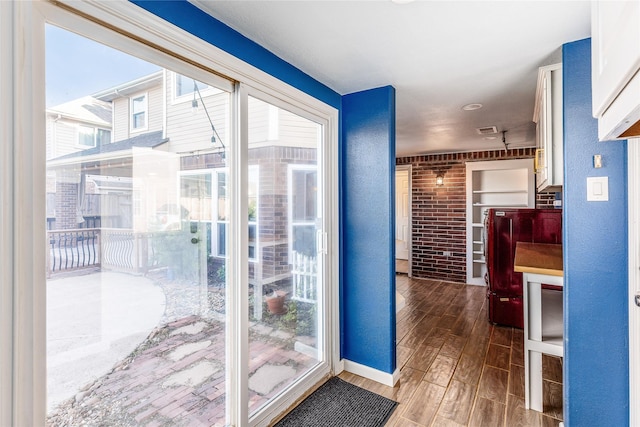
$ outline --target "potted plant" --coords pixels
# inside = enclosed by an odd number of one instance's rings
[[[285,313],[286,311],[285,305],[284,305],[286,293],[287,292],[279,290],[275,290],[269,293],[265,296],[265,300],[267,304],[268,309],[270,313],[279,315]]]

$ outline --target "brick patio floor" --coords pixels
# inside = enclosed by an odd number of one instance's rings
[[[49,416],[47,424],[52,427],[73,425],[134,426],[225,426],[225,334],[223,322],[193,315],[172,322],[153,331],[147,339],[134,352],[105,375],[83,389],[72,398],[62,404]],[[249,389],[250,413],[259,408],[288,385],[317,363],[315,359],[293,349],[295,338],[285,331],[274,329],[261,323],[253,323],[250,330],[250,379],[259,372],[264,380],[261,385],[253,381],[254,390]],[[268,379],[268,375],[281,375]]]

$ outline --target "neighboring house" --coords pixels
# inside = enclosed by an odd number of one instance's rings
[[[75,153],[90,148],[98,147],[112,142],[112,109],[110,103],[90,96],[85,97],[46,109],[47,159],[51,159],[71,153]]]
[[[86,95],[85,97],[49,108],[46,112],[46,156],[47,160],[105,145],[111,143],[112,111],[111,104]],[[65,177],[50,170],[47,175],[47,215],[48,229],[61,228],[76,228],[79,214],[75,212],[69,215],[64,215],[63,203],[68,206],[68,200],[63,201],[60,197],[56,198],[56,194],[64,194]],[[57,213],[61,214],[56,224]],[[60,184],[60,190],[55,189]]]
[[[111,107],[113,142],[108,145],[99,144],[51,159],[47,165],[66,180],[57,183],[57,201],[56,218],[57,228],[105,227],[130,230],[134,235],[180,229],[182,221],[187,220],[206,229],[207,255],[214,270],[225,264],[228,221],[226,197],[227,169],[224,152],[229,139],[230,93],[167,70],[163,70],[94,94],[92,99],[101,105]],[[312,272],[315,264],[317,201],[317,146],[320,135],[318,124],[252,97],[249,109],[251,125],[249,132],[249,244],[250,274],[254,284],[290,289],[292,264],[297,260]],[[300,299],[313,301],[316,293],[312,287],[294,292]],[[282,177],[275,188],[272,183],[274,175]],[[53,136],[48,145],[60,145]]]

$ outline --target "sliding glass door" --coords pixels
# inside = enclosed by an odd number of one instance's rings
[[[226,169],[226,145],[230,143],[231,84],[219,87],[178,73],[169,64],[155,65],[50,24],[46,27],[47,87],[47,232],[47,346],[48,424],[57,427],[75,423],[113,425],[228,425],[227,400],[231,365],[227,361],[229,312],[226,264],[233,255],[225,251],[227,234],[217,221],[223,219],[228,227],[226,192],[232,191],[213,171]]]
[[[253,246],[249,258],[249,354],[249,409],[252,414],[270,402],[271,398],[281,394],[302,377],[326,360],[323,345],[324,290],[322,238],[323,234],[322,201],[322,181],[319,177],[319,161],[322,150],[323,127],[316,122],[276,105],[253,96],[248,96],[248,159],[250,175],[249,200],[249,220],[255,221],[255,228],[250,230],[249,240]]]
[[[330,115],[268,87],[226,79],[206,68],[152,48],[46,4],[45,54],[47,63],[45,121],[32,120],[46,129],[42,150],[46,151],[46,168],[42,171],[46,229],[40,239],[46,271],[46,357],[46,364],[48,425],[92,424],[119,425],[265,425],[331,372],[330,332],[330,311],[336,292],[328,287],[328,212],[332,212],[327,181]]]

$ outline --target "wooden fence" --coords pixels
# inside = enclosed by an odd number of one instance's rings
[[[293,277],[293,298],[300,301],[316,303],[317,299],[317,258],[304,255],[294,251],[293,254],[293,263],[291,272]]]

